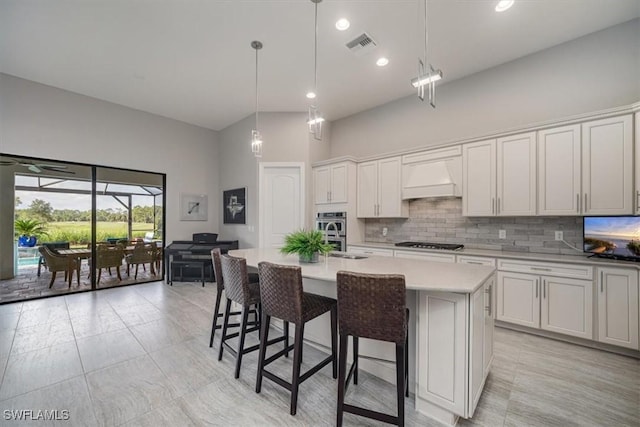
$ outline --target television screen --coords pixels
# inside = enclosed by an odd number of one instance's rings
[[[584,217],[583,235],[584,251],[587,252],[607,256],[612,256],[624,258],[636,258],[640,259],[640,216],[608,216],[606,217]]]

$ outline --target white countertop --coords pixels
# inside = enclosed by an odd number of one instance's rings
[[[440,253],[475,256],[536,261],[553,262],[580,264],[595,266],[623,267],[640,269],[640,263],[636,262],[615,260],[591,257],[585,253],[580,253],[576,251],[576,255],[547,254],[528,252],[506,251],[466,248],[456,251],[402,247],[396,246],[392,243],[359,242],[361,243],[349,243],[347,247],[364,247],[417,252]]]
[[[419,260],[372,256],[364,259],[347,259],[332,257],[325,258],[321,256],[319,263],[299,263],[297,255],[284,255],[274,248],[260,248],[256,249],[243,249],[229,251],[229,255],[246,258],[248,266],[257,267],[259,262],[264,261],[280,264],[301,266],[303,278],[307,278],[335,282],[337,272],[341,270],[356,272],[376,274],[404,274],[407,289],[463,293],[472,293],[476,290],[494,273],[495,269],[491,267],[473,265],[444,263]]]

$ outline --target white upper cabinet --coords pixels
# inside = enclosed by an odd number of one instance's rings
[[[536,153],[535,148],[536,136],[534,132],[463,145],[463,216],[530,216],[536,214]]]
[[[495,215],[496,171],[495,163],[496,139],[463,145],[462,153],[463,159],[463,215],[468,216],[490,216]]]
[[[536,132],[523,134],[497,139],[497,191],[496,214],[502,216],[531,216],[536,214]]]
[[[374,217],[408,217],[408,202],[401,200],[401,157],[393,157],[370,162],[358,163],[357,217],[361,218]]]
[[[538,211],[539,215],[568,216],[575,216],[581,214],[581,138],[580,125],[569,126],[539,131],[538,136]]]
[[[350,166],[346,163],[338,163],[338,164],[316,167],[313,170],[314,184],[314,196],[315,204],[348,203],[348,168]]]
[[[582,211],[584,215],[608,215],[631,214],[633,210],[633,195],[632,190],[633,174],[632,169],[633,161],[632,115],[623,116],[582,123]]]

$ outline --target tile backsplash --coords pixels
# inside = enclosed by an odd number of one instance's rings
[[[365,224],[366,241],[381,243],[394,243],[402,241],[425,241],[443,243],[462,243],[469,248],[542,253],[551,254],[565,254],[574,255],[579,253],[560,241],[555,241],[555,230],[563,231],[564,240],[578,248],[582,248],[582,217],[462,217],[462,198],[438,198],[436,199],[418,199],[409,201],[409,219],[366,219]],[[506,239],[498,239],[499,230],[506,230]],[[386,236],[382,236],[385,226],[388,231]]]

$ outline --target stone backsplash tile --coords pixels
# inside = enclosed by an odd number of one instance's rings
[[[563,243],[555,240],[555,230],[561,230],[565,241],[578,248],[582,248],[582,217],[462,217],[462,200],[458,198],[441,198],[437,199],[417,199],[409,202],[409,219],[366,219],[365,224],[366,241],[382,243],[394,243],[407,240],[436,242],[441,243],[463,243],[467,248],[558,254],[573,254],[577,252]],[[506,230],[507,239],[498,239],[498,233],[501,229]],[[382,236],[385,226],[388,231],[386,236]]]

